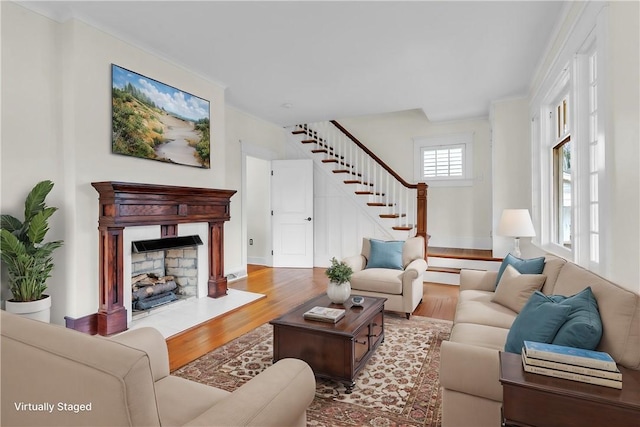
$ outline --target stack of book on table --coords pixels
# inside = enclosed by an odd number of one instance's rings
[[[316,306],[303,314],[303,317],[308,320],[314,320],[332,323],[338,322],[345,314],[345,309],[340,309],[324,307]]]
[[[570,347],[527,341],[525,341],[521,352],[524,370],[528,372],[610,387],[618,389],[622,389],[622,375],[613,359],[608,353]]]

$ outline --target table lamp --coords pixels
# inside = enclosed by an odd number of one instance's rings
[[[522,237],[532,237],[536,235],[528,209],[504,209],[497,229],[497,234],[503,236],[514,237],[515,241],[514,245],[513,255],[517,257],[521,256],[519,244],[519,239]]]

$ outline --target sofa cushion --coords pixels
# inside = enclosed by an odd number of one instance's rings
[[[485,295],[481,295],[482,291],[472,291],[468,290],[460,293],[461,299],[458,304],[456,310],[454,324],[467,323],[502,328],[508,331],[517,315],[513,310],[491,301],[493,293],[485,293]],[[468,299],[467,294],[471,293],[472,295]]]
[[[508,254],[504,259],[498,271],[496,282],[497,287],[499,283],[502,275],[507,266],[511,265],[519,272],[523,274],[541,274],[544,268],[545,258],[543,257],[528,259],[521,259],[510,254]]]
[[[513,353],[520,354],[524,340],[547,343],[551,343],[557,332],[562,325],[566,320],[572,307],[556,303],[547,296],[536,290],[514,321],[508,334],[505,347],[505,351]]]
[[[350,282],[352,290],[358,290],[390,294],[401,295],[402,293],[402,277],[404,273],[401,271],[391,269],[375,268],[370,268],[354,273],[351,278]]]
[[[509,329],[478,324],[460,323],[453,326],[450,336],[450,341],[477,347],[482,347],[499,351],[504,350],[505,343],[509,332]]]
[[[493,296],[492,301],[519,313],[533,293],[541,289],[545,281],[546,277],[540,274],[521,274],[512,265],[507,265],[500,280],[499,286],[497,287]]]
[[[594,350],[598,345],[602,335],[602,324],[598,309],[598,305],[590,287],[587,288],[575,295],[568,297],[557,295],[549,296],[553,301],[570,306],[571,310],[565,323],[561,326],[552,342],[553,344],[572,347]]]
[[[487,291],[481,290],[470,289],[468,290],[460,291],[458,297],[458,303],[465,301],[474,301],[491,302],[494,292]]]
[[[376,268],[384,268],[402,270],[403,268],[402,256],[404,241],[385,241],[374,239],[370,239],[370,255],[365,269]]]

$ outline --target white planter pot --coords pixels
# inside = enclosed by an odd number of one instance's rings
[[[329,282],[327,288],[327,294],[329,298],[333,303],[338,304],[342,304],[349,299],[351,292],[351,288],[349,282],[338,284],[334,282]]]
[[[26,302],[20,302],[6,301],[5,303],[6,311],[46,323],[50,323],[50,318],[51,298],[49,295],[45,295],[42,299],[36,301]]]

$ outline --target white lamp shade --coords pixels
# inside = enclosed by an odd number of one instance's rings
[[[497,230],[498,235],[513,237],[532,237],[536,235],[528,209],[504,209]]]

